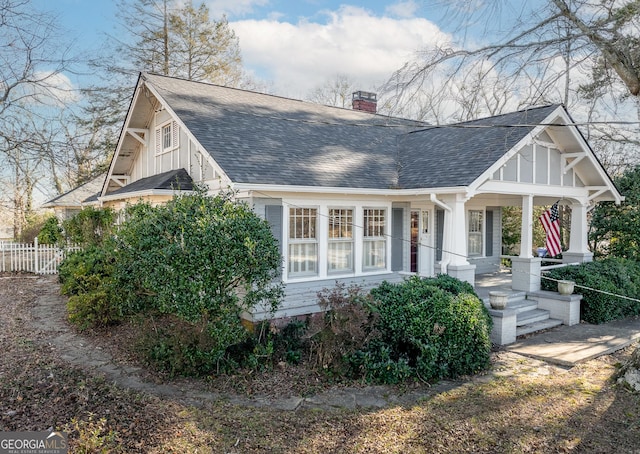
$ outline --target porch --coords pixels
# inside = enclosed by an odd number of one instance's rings
[[[511,269],[503,269],[493,273],[480,274],[476,276],[475,287],[476,292],[483,301],[488,309],[493,321],[493,328],[491,336],[492,342],[499,345],[505,345],[515,343],[518,336],[545,330],[562,325],[572,326],[580,322],[580,306],[581,296],[576,294],[568,295],[562,295],[557,292],[536,290],[529,291],[513,289],[513,274]],[[498,292],[509,295],[505,309],[493,309],[490,305],[490,296],[491,292]]]

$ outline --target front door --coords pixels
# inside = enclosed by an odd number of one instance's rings
[[[431,212],[428,210],[411,210],[411,272],[417,273],[421,276],[434,276],[434,253],[433,240],[431,232]]]

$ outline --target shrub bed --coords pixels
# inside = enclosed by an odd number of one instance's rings
[[[574,292],[583,295],[581,307],[581,318],[587,322],[597,324],[619,319],[623,319],[631,316],[640,315],[640,302],[632,300],[640,298],[640,262],[628,259],[611,257],[605,259],[551,270],[544,275],[549,279],[542,279],[542,290],[557,291],[557,280],[573,280],[577,285]],[[622,298],[616,295],[634,299]]]
[[[371,310],[377,315],[374,327],[379,335],[364,348],[352,356],[352,364],[370,381],[385,383],[396,383],[413,376],[429,381],[475,373],[488,367],[491,344],[490,337],[492,322],[487,310],[475,293],[471,285],[446,275],[440,275],[435,278],[423,278],[413,277],[399,284],[384,283],[371,291]]]

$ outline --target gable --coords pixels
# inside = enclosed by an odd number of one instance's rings
[[[155,176],[178,171],[186,172],[190,182],[202,182],[211,186],[217,184],[228,184],[228,180],[213,160],[196,141],[178,118],[156,93],[147,86],[141,76],[138,82],[131,106],[110,167],[107,179],[102,189],[101,196],[114,195],[121,195],[126,198],[126,194],[137,191],[138,183],[143,180],[148,181]]]
[[[623,198],[600,163],[564,108],[560,107],[493,165],[469,187],[470,193],[538,194],[556,198],[568,197],[579,198],[585,203],[609,200],[619,203]]]
[[[389,118],[368,113],[325,106],[240,90],[146,74],[146,79],[229,178],[235,184],[331,187],[387,189],[397,187],[396,148],[397,136],[412,126],[423,125],[419,122]]]
[[[536,128],[542,121],[559,107],[555,105],[525,110],[498,116],[450,125],[431,127],[407,134],[400,140],[400,188],[438,188],[470,186],[499,160]]]

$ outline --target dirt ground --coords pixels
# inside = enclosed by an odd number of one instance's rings
[[[335,405],[330,410],[297,406],[287,410],[272,404],[300,394],[334,395],[339,400],[345,385],[334,385],[312,371],[286,366],[259,376],[214,377],[208,381],[173,380],[143,368],[125,348],[132,340],[135,326],[124,326],[112,331],[80,336],[69,327],[61,316],[60,298],[51,298],[56,304],[42,305],[43,295],[57,296],[55,278],[26,275],[0,275],[0,431],[61,430],[69,434],[72,452],[227,452],[231,453],[292,452],[583,452],[640,454],[640,396],[611,382],[617,365],[629,357],[631,348],[569,369],[562,369],[498,350],[493,357],[493,371],[444,386],[420,389],[376,388],[377,393],[392,402],[394,396],[413,397],[400,404],[366,408]]]

